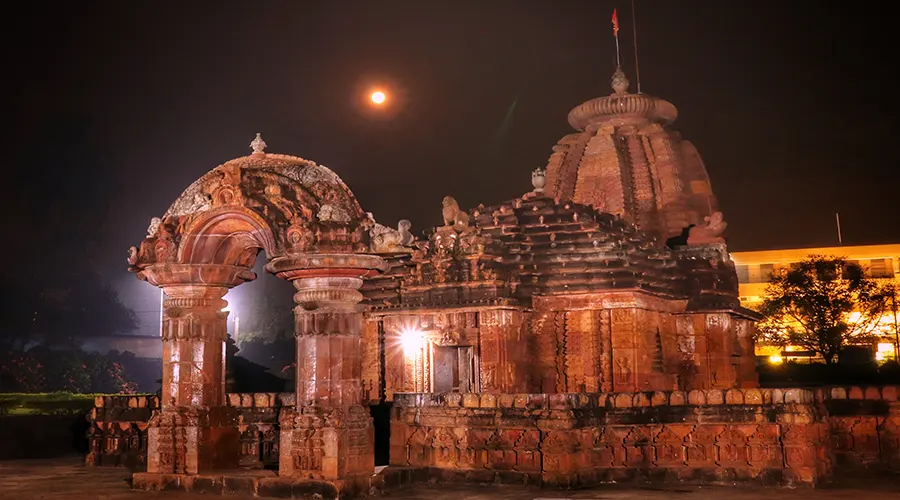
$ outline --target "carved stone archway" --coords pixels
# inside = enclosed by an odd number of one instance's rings
[[[327,480],[345,479],[374,472],[372,421],[362,403],[360,341],[362,320],[359,289],[363,279],[386,269],[383,259],[370,253],[368,238],[374,222],[362,210],[350,190],[333,171],[302,158],[264,153],[265,143],[258,137],[251,145],[255,153],[218,166],[190,185],[161,218],[153,218],[141,246],[129,248],[128,263],[139,278],[163,289],[166,295],[162,330],[163,366],[161,408],[151,418],[148,448],[148,474],[197,474],[207,470],[237,468],[240,449],[237,415],[225,402],[224,346],[227,334],[224,296],[229,289],[257,277],[251,270],[261,249],[269,260],[266,270],[295,283],[296,388],[298,405],[281,413],[280,475]]]

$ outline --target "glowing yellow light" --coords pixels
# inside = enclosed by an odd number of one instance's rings
[[[768,358],[770,363],[775,364],[780,364],[784,361],[783,360],[782,356],[775,354],[776,355],[772,355]]]
[[[377,92],[372,93],[371,98],[372,102],[376,104],[380,104],[384,103],[386,99],[386,95],[384,93],[380,91],[375,91]]]
[[[416,355],[421,350],[424,345],[424,340],[421,331],[416,329],[408,329],[402,331],[400,336],[401,344],[406,355],[411,357]]]
[[[888,343],[882,342],[877,344],[875,355],[875,359],[879,362],[883,362],[895,358],[895,347],[893,343]]]

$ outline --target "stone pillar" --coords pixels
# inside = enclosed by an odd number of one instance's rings
[[[332,481],[341,480],[364,479],[374,472],[374,429],[368,408],[363,405],[361,336],[363,324],[360,287],[364,278],[384,268],[385,264],[378,256],[339,254],[335,255],[305,255],[276,258],[267,265],[267,270],[293,282],[297,291],[295,295],[296,381],[297,406],[293,409],[283,409],[280,420],[281,430],[279,475]]]
[[[208,470],[236,468],[241,453],[236,409],[225,406],[225,349],[227,312],[221,311],[227,304],[223,297],[229,288],[256,276],[243,266],[168,264],[147,267],[138,276],[162,288],[168,297],[164,302],[162,335],[163,347],[163,364],[161,409],[153,413],[148,431],[148,473],[193,474]]]

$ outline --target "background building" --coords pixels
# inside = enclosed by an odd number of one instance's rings
[[[786,268],[807,258],[812,255],[821,255],[842,257],[861,266],[870,277],[886,280],[894,279],[900,282],[900,244],[848,246],[770,250],[742,252],[732,252],[731,256],[735,263],[739,282],[739,290],[741,305],[754,310],[762,303],[769,280],[773,273]],[[883,316],[882,323],[885,338],[875,346],[877,360],[892,359],[895,355],[894,311]],[[785,358],[810,358],[797,348],[787,347],[783,352],[779,347],[757,344],[756,351],[758,356],[781,356]]]

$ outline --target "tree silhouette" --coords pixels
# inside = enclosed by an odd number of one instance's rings
[[[34,142],[25,144],[13,153],[17,170],[15,197],[0,199],[0,207],[16,215],[9,218],[8,234],[15,235],[16,244],[0,246],[0,256],[7,262],[23,262],[18,266],[8,266],[0,272],[0,286],[11,292],[0,304],[4,320],[0,328],[0,342],[18,350],[33,340],[71,344],[86,336],[133,331],[137,325],[134,313],[124,306],[113,289],[107,285],[101,275],[105,271],[100,264],[101,249],[108,232],[117,229],[108,225],[109,199],[119,185],[114,166],[88,115],[72,111],[57,110],[52,119],[31,121]]]
[[[879,321],[888,308],[888,291],[875,280],[867,277],[861,267],[842,258],[813,255],[789,269],[773,275],[766,290],[766,296],[760,309],[766,318],[759,325],[761,340],[777,345],[797,345],[822,356],[827,364],[833,363],[840,354],[842,348],[850,343],[870,341]]]
[[[9,300],[0,301],[0,309],[6,321],[0,327],[0,346],[20,351],[32,342],[51,344],[55,347],[72,347],[80,343],[83,339],[91,336],[132,332],[138,325],[134,312],[122,304],[115,290],[101,281],[99,277],[89,272],[80,271],[73,274],[53,277],[44,277],[46,281],[2,279],[2,286],[16,291]]]

